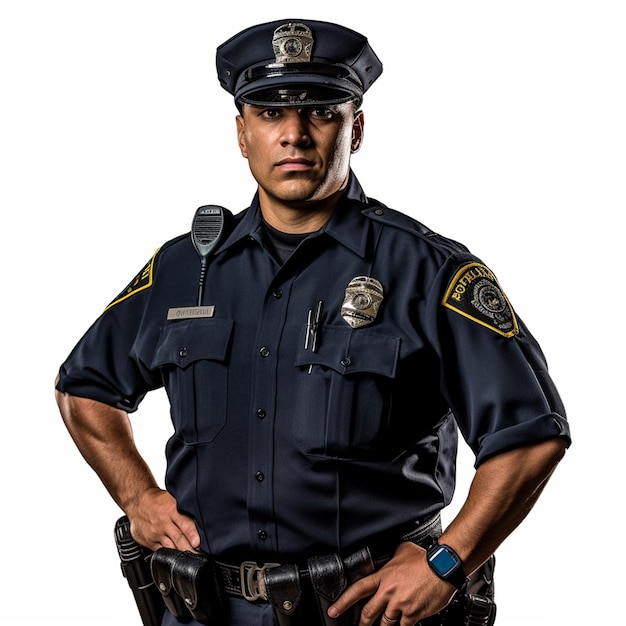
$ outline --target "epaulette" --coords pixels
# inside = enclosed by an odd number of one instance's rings
[[[368,198],[368,203],[366,208],[361,213],[374,220],[410,233],[415,234],[443,252],[449,254],[469,252],[466,246],[461,243],[441,235],[407,214],[388,207],[381,202],[372,198]]]

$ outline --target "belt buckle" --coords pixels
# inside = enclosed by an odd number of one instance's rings
[[[258,566],[256,562],[252,561],[243,561],[240,566],[240,580],[242,596],[249,602],[253,602],[260,599],[268,600],[264,577],[263,575],[266,569],[280,566],[276,563],[267,563],[262,566]]]

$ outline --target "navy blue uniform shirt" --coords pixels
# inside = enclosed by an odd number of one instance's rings
[[[570,439],[565,413],[538,345],[507,301],[490,269],[461,245],[433,233],[413,219],[366,198],[353,173],[348,190],[325,227],[304,240],[282,266],[268,250],[257,199],[235,218],[234,228],[210,260],[201,316],[185,317],[196,303],[200,261],[188,233],[163,245],[140,274],[88,330],[61,368],[60,390],[134,412],[147,391],[166,386],[175,431],[167,444],[166,486],[182,510],[196,519],[205,552],[238,558],[286,558],[347,549],[367,543],[370,537],[432,516],[452,501],[458,427],[476,455],[476,465],[499,452],[555,436]],[[358,285],[363,276],[379,282],[383,295],[376,309]],[[314,338],[307,323],[321,300],[324,309]],[[346,302],[362,325],[347,323]],[[348,296],[345,288],[357,277],[356,297]]]

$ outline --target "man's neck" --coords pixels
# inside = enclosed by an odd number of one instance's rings
[[[264,219],[270,226],[284,233],[309,233],[317,231],[327,222],[338,203],[342,193],[341,191],[320,202],[290,203],[279,202],[270,198],[260,190],[259,197],[261,212]]]

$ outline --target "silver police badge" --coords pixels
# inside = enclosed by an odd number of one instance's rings
[[[383,288],[380,282],[373,278],[365,276],[357,276],[350,281],[345,291],[344,301],[341,308],[341,315],[346,322],[353,328],[359,328],[370,324],[375,320],[381,303],[383,299]]]

